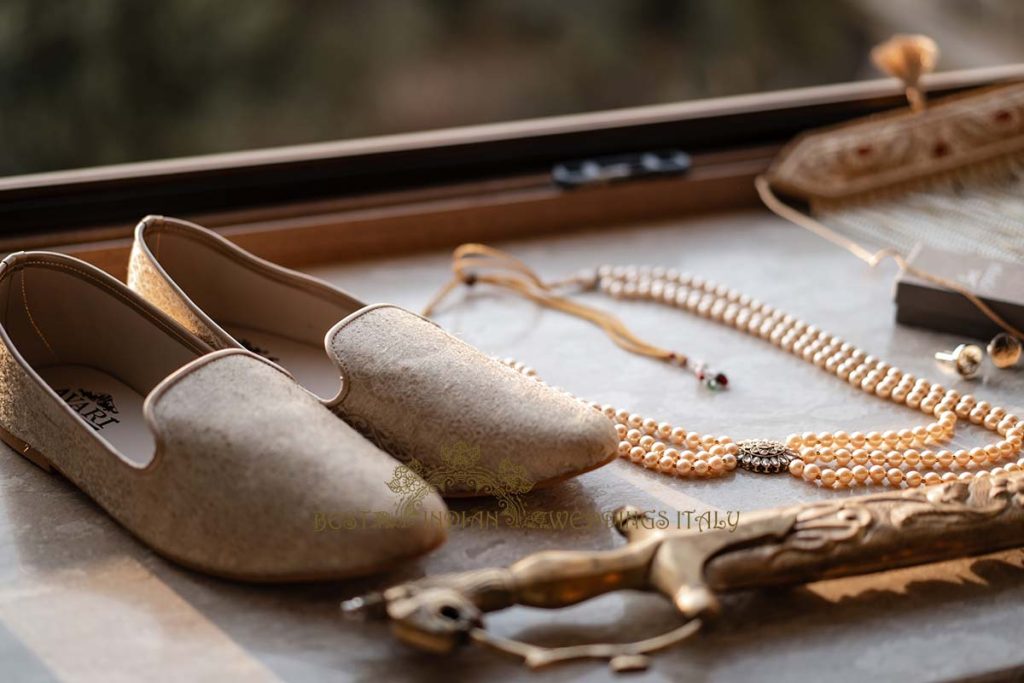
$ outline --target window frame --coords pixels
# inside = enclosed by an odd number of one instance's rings
[[[249,222],[282,206],[380,196],[387,200],[404,194],[528,177],[541,180],[557,162],[594,156],[675,147],[696,155],[696,166],[724,150],[774,148],[803,131],[903,106],[903,95],[896,80],[878,80],[415,133],[0,178],[0,251],[44,244],[75,244],[124,236],[141,216],[154,213],[184,216],[209,214],[244,215]],[[937,97],[995,83],[1024,81],[1024,63],[934,74],[924,82],[928,92]]]

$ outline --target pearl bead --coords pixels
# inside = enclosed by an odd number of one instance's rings
[[[821,472],[819,477],[824,487],[832,487],[835,483],[837,479],[837,474],[833,469],[825,468]]]
[[[997,430],[1000,435],[1005,435],[1008,430],[1012,427],[1015,422],[1009,417],[1005,417],[1001,419],[997,425]]]

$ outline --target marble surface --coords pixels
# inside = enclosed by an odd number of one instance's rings
[[[622,541],[600,524],[577,531],[455,528],[445,547],[389,576],[341,584],[255,588],[205,577],[170,565],[145,549],[72,486],[9,452],[0,456],[0,680],[43,681],[231,680],[290,681],[591,680],[614,678],[601,663],[571,663],[534,673],[495,653],[468,649],[452,660],[416,653],[392,641],[384,625],[348,623],[338,617],[338,601],[363,591],[430,573],[508,564],[526,553],[553,548],[611,548]],[[1024,669],[1019,633],[1024,631],[1024,552],[1015,552],[785,590],[729,597],[720,620],[695,640],[654,657],[651,669],[625,681],[698,680],[933,681]],[[516,357],[535,367],[546,380],[581,396],[621,406],[700,431],[747,437],[779,437],[796,430],[894,428],[921,422],[921,414],[874,399],[752,337],[649,303],[592,301],[617,312],[633,329],[654,341],[704,359],[730,374],[731,390],[713,395],[701,390],[688,375],[619,350],[593,326],[500,293],[456,293],[435,317],[443,326],[492,354]],[[891,292],[895,269],[888,263],[873,270],[822,240],[758,211],[691,217],[667,223],[501,245],[551,277],[603,262],[670,265],[728,284],[817,324],[919,376],[938,377],[931,355],[962,340],[895,326]],[[707,482],[677,481],[619,461],[553,489],[529,494],[527,505],[601,514],[628,502],[648,509],[744,511],[836,496],[790,478],[745,475]],[[611,595],[558,613],[516,608],[489,619],[496,632],[547,644],[649,636],[676,623],[670,609],[653,595]],[[418,309],[447,275],[448,254],[433,253],[312,270],[369,301],[387,301]],[[1024,410],[1024,373],[990,369],[975,383],[941,380],[1018,412]],[[985,440],[977,430],[965,430],[957,441],[970,445]],[[463,501],[452,507],[472,512],[488,505]]]

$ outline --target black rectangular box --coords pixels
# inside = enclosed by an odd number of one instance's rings
[[[960,284],[978,296],[998,314],[1018,329],[1024,328],[1024,265],[1007,261],[945,251],[919,244],[910,255],[909,263],[913,266]],[[986,341],[1003,330],[962,294],[936,285],[904,271],[898,279],[895,292],[896,318],[899,323],[951,333]]]

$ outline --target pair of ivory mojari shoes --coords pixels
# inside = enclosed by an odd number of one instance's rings
[[[207,229],[179,220],[149,216],[137,226],[127,286],[80,260],[52,252],[20,252],[3,259],[0,272],[0,438],[44,469],[60,471],[148,546],[183,565],[222,576],[257,581],[333,579],[369,574],[430,550],[444,541],[444,503],[433,491],[421,499],[422,513],[396,529],[373,524],[317,530],[315,517],[395,511],[403,495],[388,488],[400,458],[435,464],[448,447],[464,445],[480,451],[480,466],[496,472],[503,461],[516,462],[536,488],[598,467],[614,457],[617,440],[611,423],[598,412],[499,363],[417,315],[392,305],[368,305],[321,281],[256,258]],[[456,486],[444,495],[476,495]]]

